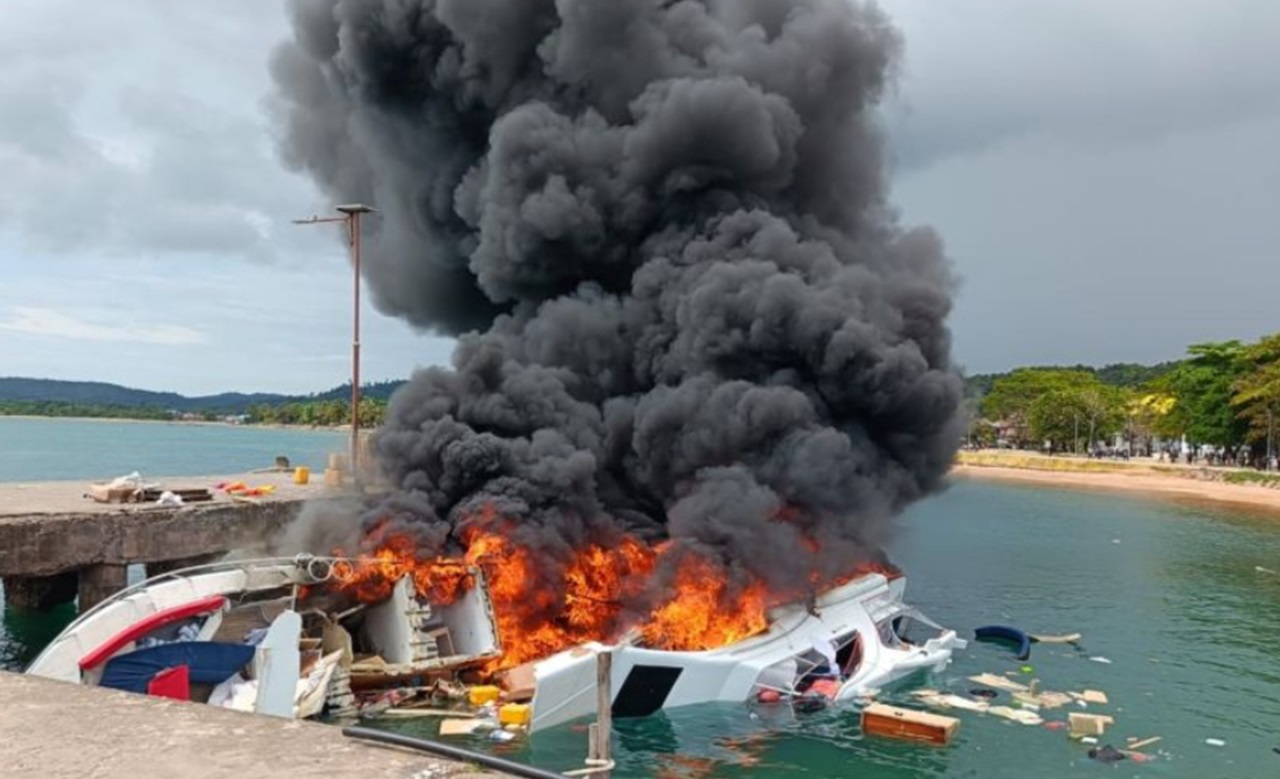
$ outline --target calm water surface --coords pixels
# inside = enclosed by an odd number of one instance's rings
[[[935,749],[861,737],[856,712],[840,709],[797,719],[785,707],[703,706],[616,724],[617,777],[871,777],[978,777],[982,779],[1083,776],[1247,778],[1280,776],[1280,677],[1280,577],[1255,568],[1280,569],[1280,520],[1092,493],[965,483],[917,507],[899,523],[892,556],[909,572],[908,596],[940,622],[968,634],[979,625],[1004,622],[1042,633],[1083,632],[1083,647],[1036,645],[1030,661],[1045,690],[1106,690],[1112,705],[1090,709],[1114,714],[1117,721],[1103,740],[1120,746],[1126,736],[1162,736],[1155,762],[1111,768],[1094,763],[1062,733],[962,712],[960,738],[949,748]],[[558,771],[581,766],[586,746],[584,727],[572,725],[538,735],[532,744],[501,747],[506,755]],[[946,673],[924,682],[962,693],[972,686],[963,677],[986,671],[1001,673],[1021,666],[997,647],[971,643]],[[16,663],[70,618],[68,613],[33,619],[6,615],[7,658]],[[431,737],[433,724],[418,721],[389,724],[394,729]],[[1223,739],[1226,747],[1206,746],[1205,738]],[[479,739],[466,745],[487,750],[490,742]],[[1065,720],[1065,709],[1047,715]]]
[[[1255,565],[1280,571],[1280,520],[1088,493],[964,483],[912,510],[891,545],[894,559],[909,571],[909,598],[937,620],[970,636],[974,627],[1001,622],[1044,633],[1083,632],[1083,647],[1035,645],[1030,663],[1045,690],[1106,690],[1112,704],[1090,709],[1116,716],[1104,742],[1122,746],[1126,736],[1162,736],[1157,760],[1140,766],[1127,762],[1114,769],[1095,763],[1062,733],[962,712],[960,738],[949,748],[935,749],[861,737],[857,713],[843,709],[797,719],[786,707],[704,706],[617,724],[615,743],[622,777],[863,777],[874,779],[929,777],[1005,778],[1090,776],[1239,778],[1280,777],[1280,677],[1280,576],[1257,572]],[[581,726],[567,726],[508,752],[513,757],[558,770],[581,766],[587,738]],[[1022,665],[996,647],[971,643],[946,673],[924,682],[964,694],[972,686],[964,677],[986,671],[1001,673]],[[419,721],[392,724],[394,729],[430,736],[432,725]],[[1227,741],[1221,749],[1204,744],[1206,737]],[[1065,720],[1065,708],[1046,716]],[[1105,665],[1087,659],[1097,656],[1113,661]]]
[[[0,482],[94,479],[113,477],[137,471],[146,476],[208,475],[237,473],[273,465],[276,455],[288,456],[292,464],[322,469],[329,451],[345,451],[349,438],[341,432],[175,423],[11,418],[0,417]]]

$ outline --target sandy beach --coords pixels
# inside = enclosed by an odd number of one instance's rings
[[[1280,490],[1273,486],[1233,483],[1226,480],[1234,470],[1158,464],[1150,462],[1111,462],[1059,457],[1046,457],[1032,453],[996,452],[961,452],[951,472],[953,477],[1070,488],[1129,492],[1195,503],[1211,502],[1259,509],[1280,519]]]

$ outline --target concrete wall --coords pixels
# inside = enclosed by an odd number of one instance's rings
[[[240,503],[133,510],[114,513],[66,513],[11,516],[0,519],[0,577],[47,576],[100,564],[119,565],[162,562],[241,550],[257,549],[299,514],[302,501],[278,501],[256,504]]]
[[[4,580],[7,607],[39,612],[78,597],[82,612],[125,587],[126,566],[133,563],[150,564],[149,575],[195,563],[208,561],[231,551],[265,551],[267,543],[297,516],[304,502],[299,500],[252,503],[225,503],[167,508],[134,508],[108,513],[98,511],[16,515],[0,518],[0,575]]]

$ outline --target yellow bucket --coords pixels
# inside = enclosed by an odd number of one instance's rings
[[[309,483],[310,469],[307,467],[297,467],[294,472],[293,480],[295,484],[301,485],[305,485]]]

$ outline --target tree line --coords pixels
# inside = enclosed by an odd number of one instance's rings
[[[349,424],[351,420],[350,402],[343,400],[319,400],[291,401],[273,404],[254,404],[242,415],[213,412],[182,412],[154,406],[135,406],[57,401],[18,401],[0,400],[0,416],[19,416],[145,420],[153,421],[190,420],[220,421],[229,418],[249,424],[271,424],[328,427]],[[362,427],[375,427],[381,425],[385,415],[386,403],[383,399],[364,397],[360,403],[360,423]]]
[[[59,401],[36,401],[0,400],[0,416],[30,416],[68,418],[72,417],[91,418],[152,420],[166,420],[171,418],[171,414],[165,409],[153,407],[141,407],[94,403],[83,403]]]
[[[249,407],[246,421],[250,423],[314,426],[337,426],[351,423],[351,403],[346,400],[326,400],[292,401],[279,404],[256,404]],[[359,421],[361,427],[375,427],[381,425],[385,417],[386,401],[378,398],[362,397],[359,406]]]
[[[971,378],[970,443],[1089,453],[1115,450],[1114,442],[1119,438],[1123,452],[1151,454],[1159,441],[1170,447],[1185,440],[1192,449],[1206,452],[1215,461],[1264,466],[1276,447],[1275,430],[1280,414],[1280,336],[1278,332],[1248,344],[1237,340],[1191,345],[1182,360],[1157,366],[1112,366],[1098,370],[1086,368],[1021,368],[1006,374]]]

